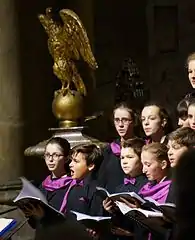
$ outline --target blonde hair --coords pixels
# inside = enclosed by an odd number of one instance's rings
[[[186,67],[188,68],[189,62],[195,60],[195,52],[192,52],[192,53],[188,55],[186,62],[186,66],[187,65]]]
[[[158,142],[153,142],[155,143],[151,143],[143,146],[142,151],[143,153],[143,151],[147,151],[153,154],[155,154],[158,161],[161,162],[164,160],[166,160],[168,164],[169,167],[168,151],[168,149],[166,145]]]

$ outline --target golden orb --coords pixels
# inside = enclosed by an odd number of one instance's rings
[[[78,126],[78,123],[83,120],[84,113],[83,110],[83,97],[79,92],[72,90],[68,90],[65,96],[62,92],[58,91],[56,93],[54,99],[52,103],[52,111],[54,115],[59,121],[59,127],[62,128],[66,128]]]

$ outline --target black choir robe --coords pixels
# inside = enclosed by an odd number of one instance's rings
[[[149,239],[154,240],[167,240],[171,239],[171,234],[173,226],[173,224],[170,224],[168,223],[166,228],[164,229],[167,229],[164,234],[152,233],[151,238]],[[136,224],[135,236],[134,240],[148,240],[148,236],[149,232],[146,228],[142,227],[138,224]],[[173,186],[173,182],[171,182],[169,189],[169,190],[165,203],[175,203],[174,193]],[[170,178],[166,178],[164,181],[168,180]]]
[[[94,216],[103,216],[103,209],[102,202],[99,197],[95,193],[97,184],[95,180],[92,180],[91,176],[87,176],[82,182],[83,184],[74,185],[70,190],[69,185],[63,189],[59,189],[55,191],[51,192],[48,191],[43,188],[41,190],[45,195],[49,202],[52,206],[59,210],[61,206],[62,202],[67,191],[68,191],[66,207],[64,212],[65,218],[58,217],[55,212],[52,218],[50,214],[50,217],[46,212],[44,217],[38,221],[33,218],[30,218],[29,223],[31,227],[36,228],[36,232],[38,233],[41,231],[45,232],[45,230],[51,227],[54,227],[58,225],[65,224],[67,220],[74,221],[76,220],[76,216],[70,210]],[[66,227],[66,225],[63,226]]]
[[[63,201],[65,194],[69,187],[69,185],[63,187],[55,190],[54,191],[50,191],[46,189],[40,184],[38,187],[41,192],[43,193],[47,200],[48,204],[55,208],[55,209],[59,211]],[[30,217],[28,222],[31,227],[35,229],[44,227],[45,226],[50,225],[54,223],[59,220],[60,222],[61,220],[61,218],[58,219],[58,216],[55,220],[55,212],[54,214],[54,218],[51,218],[51,214],[50,216],[47,215],[52,213],[50,212],[48,213],[45,213],[45,215],[42,219],[38,220],[33,217]]]
[[[176,204],[176,185],[174,181],[174,179],[173,179],[171,184],[170,186],[169,193],[167,197],[167,202]],[[177,225],[176,223],[172,225],[172,228],[170,228],[169,233],[169,234],[166,240],[174,240],[176,236],[177,232]]]
[[[148,181],[147,177],[143,174],[140,175],[136,177],[135,178],[135,183],[133,184],[130,183],[126,184],[122,184],[117,187],[116,188],[116,193],[125,192],[133,192],[138,193],[140,190]],[[125,216],[120,213],[119,213],[114,216],[113,217],[113,223],[122,228],[128,230],[132,232],[134,232],[134,226],[135,223],[129,220],[128,217]],[[121,236],[116,239],[121,240],[135,239],[133,238],[135,237],[131,237]]]
[[[124,173],[121,167],[120,159],[120,155],[118,155],[118,156],[113,153],[111,148],[109,144],[103,151],[104,158],[99,170],[98,177],[98,185],[107,189],[109,193],[114,193],[117,186],[123,184],[124,177]],[[119,145],[120,145],[120,141],[119,140],[115,140],[115,143]]]
[[[96,195],[96,191],[97,181],[95,180],[91,180],[91,178],[90,177],[86,177],[83,181],[83,186],[79,185],[75,185],[70,191],[67,198],[66,212],[69,213],[71,210],[86,214],[93,216],[102,216],[103,212],[103,209],[102,202],[99,196]]]
[[[74,186],[70,191],[68,195],[68,199],[66,207],[66,216],[71,219],[76,219],[76,218],[75,214],[74,214],[69,211],[75,211],[86,214],[92,216],[102,216],[104,215],[104,211],[102,203],[102,198],[96,194],[96,188],[97,184],[96,180],[92,180],[91,177],[88,177],[83,180],[83,186],[79,185]],[[110,236],[110,232],[101,232],[98,239],[103,240],[108,240]]]
[[[62,202],[64,198],[64,196],[65,194],[68,189],[69,185],[66,186],[62,188],[58,189],[57,189],[54,191],[49,191],[45,189],[41,184],[39,187],[40,191],[44,194],[48,202],[48,204],[55,208],[56,210],[60,210],[61,204],[62,206]]]
[[[139,191],[148,181],[147,177],[143,174],[140,175],[136,177],[135,178],[135,182],[134,184],[128,183],[130,184],[124,184],[124,183],[118,186],[117,186],[115,191],[116,193],[125,192],[133,192],[138,193]],[[123,180],[124,182],[124,179]]]

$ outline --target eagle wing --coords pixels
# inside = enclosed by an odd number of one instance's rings
[[[74,59],[79,60],[81,56],[86,63],[93,69],[96,69],[98,66],[94,56],[92,52],[87,34],[85,29],[81,21],[77,15],[72,11],[68,9],[61,9],[59,13],[62,20],[64,24],[63,29],[63,36],[65,41],[66,39],[66,44],[68,43],[69,48],[73,55],[72,56]]]

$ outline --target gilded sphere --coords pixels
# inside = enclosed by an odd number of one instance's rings
[[[79,120],[83,119],[84,112],[83,111],[83,98],[77,91],[73,91],[69,90],[64,96],[62,92],[57,92],[52,103],[52,109],[53,113],[58,120],[60,120],[61,123],[69,123],[66,125],[74,126],[78,124],[76,124]]]

